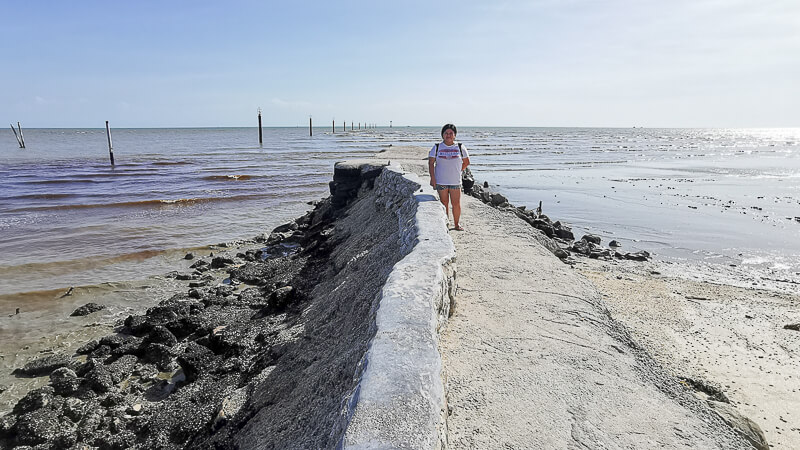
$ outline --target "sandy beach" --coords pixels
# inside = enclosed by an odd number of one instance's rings
[[[676,268],[659,262],[600,261],[581,258],[576,267],[600,292],[613,317],[625,323],[632,335],[660,363],[675,376],[704,381],[720,389],[743,414],[759,424],[773,449],[800,449],[800,362],[798,352],[800,345],[800,332],[783,328],[787,325],[800,322],[800,295],[719,284],[709,281],[697,281],[675,276]]]

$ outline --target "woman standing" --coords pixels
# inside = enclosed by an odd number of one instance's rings
[[[443,141],[434,145],[429,154],[429,160],[430,184],[436,189],[445,208],[449,218],[449,204],[452,203],[454,230],[463,231],[459,223],[461,212],[461,172],[470,164],[469,155],[465,146],[455,142],[457,131],[456,126],[452,124],[447,124],[442,127],[441,134]]]

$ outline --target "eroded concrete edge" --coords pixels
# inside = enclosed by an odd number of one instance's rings
[[[376,181],[375,188],[392,190],[396,199],[398,191],[412,199],[417,208],[397,208],[402,242],[413,244],[413,249],[394,266],[382,291],[375,318],[376,332],[365,357],[365,368],[351,403],[353,410],[341,447],[352,449],[407,448],[446,448],[446,402],[442,377],[442,362],[438,347],[438,332],[449,316],[455,292],[455,246],[447,232],[445,212],[433,189],[413,174],[404,172],[400,167],[388,166]]]

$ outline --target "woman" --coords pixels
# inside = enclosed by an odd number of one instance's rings
[[[461,212],[461,172],[470,164],[469,155],[465,146],[455,142],[457,131],[456,126],[452,124],[445,124],[441,130],[442,142],[434,146],[429,153],[429,160],[430,184],[438,191],[441,201],[444,206],[449,219],[448,203],[452,203],[454,230],[460,231],[464,230],[459,223]]]

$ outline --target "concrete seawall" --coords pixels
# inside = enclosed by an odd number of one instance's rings
[[[363,361],[363,372],[350,404],[350,419],[342,444],[344,448],[442,448],[446,446],[446,408],[442,377],[442,363],[438,348],[438,332],[450,313],[455,292],[455,247],[446,231],[444,211],[431,187],[421,182],[416,174],[404,173],[400,167],[388,166],[375,180],[372,194],[378,204],[397,211],[402,247],[411,251],[394,266],[382,290],[375,315],[375,332]],[[362,174],[373,170],[375,163],[352,161],[337,164],[337,172],[358,169]]]

